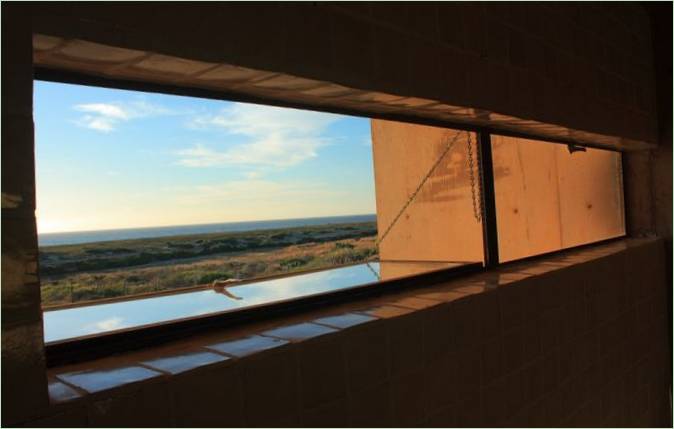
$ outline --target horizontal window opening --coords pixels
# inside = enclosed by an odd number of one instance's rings
[[[257,320],[402,288],[427,285],[479,269],[623,236],[625,232],[621,158],[620,152],[466,130],[244,103],[39,81],[35,83],[37,217],[44,328],[48,365],[66,363],[165,341],[212,327]]]
[[[391,287],[389,283],[428,274],[475,269],[483,262],[481,186],[476,132],[260,105],[36,81],[35,90],[37,209],[41,288],[46,346],[111,335],[238,313],[247,314],[256,309],[341,296],[350,291]]]

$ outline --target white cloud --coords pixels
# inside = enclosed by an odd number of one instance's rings
[[[136,101],[127,103],[92,103],[75,105],[74,109],[85,114],[76,121],[81,126],[102,132],[110,132],[115,130],[120,123],[139,118],[172,114],[173,112],[161,106],[151,104],[144,101]]]
[[[98,115],[112,119],[118,119],[125,120],[129,118],[129,113],[120,106],[115,105],[111,104],[99,103],[94,103],[90,104],[83,104],[75,106],[76,109],[80,111],[98,114]]]
[[[108,118],[102,116],[96,117],[98,116],[84,115],[78,123],[83,126],[97,131],[106,132],[114,131],[117,120]]]
[[[179,164],[190,167],[207,167],[231,165],[261,165],[279,167],[287,167],[295,165],[317,156],[318,149],[328,143],[327,139],[316,136],[303,138],[295,136],[271,135],[248,143],[237,145],[225,150],[214,150],[200,144],[188,149],[176,152],[180,157]]]
[[[245,177],[248,179],[258,179],[262,177],[263,176],[263,172],[259,171],[250,171],[244,173],[244,177]]]
[[[96,328],[101,331],[107,331],[123,327],[123,319],[119,317],[114,317],[112,318],[103,320],[95,324]]]
[[[191,122],[191,126],[197,128],[220,129],[231,135],[245,136],[248,141],[225,149],[214,149],[201,145],[179,151],[179,164],[190,167],[208,167],[232,165],[256,165],[280,167],[292,166],[317,156],[318,149],[330,142],[324,133],[329,125],[340,119],[339,115],[293,109],[249,104],[234,103],[231,107],[223,110],[217,115],[203,116],[197,117]]]

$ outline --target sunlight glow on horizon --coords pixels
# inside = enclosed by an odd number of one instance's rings
[[[53,228],[48,224],[42,223],[42,230],[39,218],[37,220],[39,234],[57,234],[76,233],[93,232],[110,231],[134,229],[169,228],[170,227],[190,227],[245,222],[261,222],[282,221],[300,219],[325,218],[330,217],[371,216],[377,216],[373,211],[366,213],[350,213],[313,216],[299,217],[277,218],[266,218],[254,219],[250,218],[235,220],[220,220],[216,222],[204,222],[189,224],[180,223],[139,225],[129,226],[123,226],[111,228],[81,229],[67,229],[63,228],[66,223],[57,224],[57,228]]]

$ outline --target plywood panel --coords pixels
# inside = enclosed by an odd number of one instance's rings
[[[400,278],[407,277],[417,274],[451,268],[461,266],[461,264],[448,263],[442,262],[428,262],[424,261],[420,262],[405,262],[385,261],[379,263],[379,274],[382,281]]]
[[[560,207],[562,231],[562,247],[569,247],[623,235],[625,231],[621,169],[621,153],[587,148],[587,152],[569,153],[564,145],[556,145],[557,152],[558,180],[560,195]]]
[[[450,141],[454,140],[452,148],[442,160],[413,201],[394,225],[380,246],[380,259],[385,260],[435,261],[481,261],[483,256],[481,224],[475,218],[471,188],[469,163],[467,154],[469,133],[435,127],[372,119],[372,135],[377,207],[378,229],[381,237],[434,164],[440,157]],[[476,149],[475,134],[470,132],[474,158]],[[477,174],[476,158],[473,172]],[[479,188],[475,195],[479,198]]]
[[[570,153],[566,145],[555,144],[538,141],[492,135],[495,179],[495,187],[500,260],[507,261],[619,236],[625,232],[621,169],[621,154],[616,152],[594,149]]]
[[[562,243],[559,207],[559,194],[557,188],[556,146],[552,144],[542,144],[534,141],[497,136],[492,137],[499,250],[500,260],[505,261],[547,252],[559,249]]]

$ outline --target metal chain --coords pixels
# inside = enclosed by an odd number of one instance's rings
[[[366,261],[365,263],[367,267],[370,271],[374,274],[378,281],[381,281],[381,277],[379,273],[375,270],[374,270],[370,264],[370,261]]]
[[[467,131],[467,157],[470,180],[471,191],[472,195],[472,201],[474,216],[477,222],[480,223],[482,216],[482,199],[481,184],[478,180],[477,186],[480,187],[479,196],[477,196],[475,171],[472,148],[472,144],[471,133]]]
[[[378,248],[405,211],[415,198],[440,163],[452,148],[454,144],[461,132],[457,132],[451,141],[446,136],[445,138],[448,142],[444,150],[440,156],[432,166],[423,178],[415,190],[411,195],[390,224],[385,230],[380,239],[375,242],[375,246]]]

